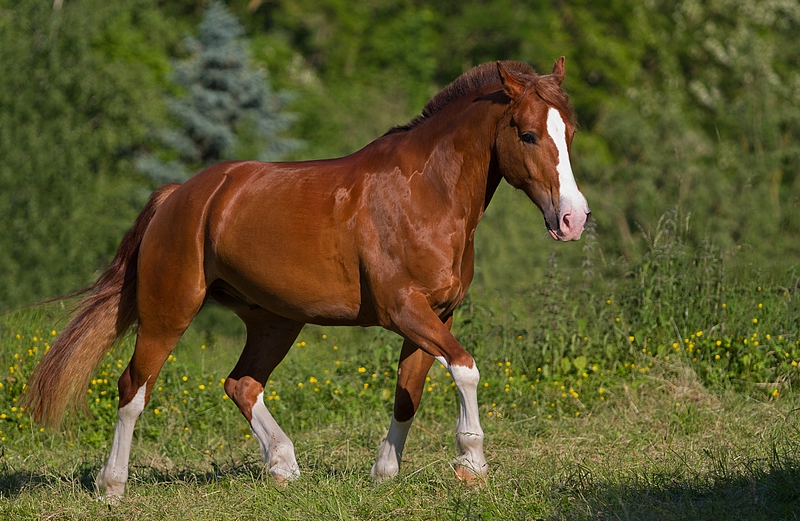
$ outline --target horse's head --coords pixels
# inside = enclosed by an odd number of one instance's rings
[[[503,177],[513,186],[524,191],[543,213],[547,229],[554,240],[566,241],[579,239],[588,221],[590,211],[586,200],[575,182],[570,162],[569,153],[575,128],[568,99],[560,86],[564,76],[564,57],[556,62],[552,75],[542,76],[521,75],[509,70],[499,61],[497,66],[504,90],[510,101],[498,131],[496,142],[496,157]]]

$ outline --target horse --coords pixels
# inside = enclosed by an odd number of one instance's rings
[[[96,488],[110,501],[124,494],[134,427],[149,400],[161,368],[197,313],[210,298],[233,311],[246,325],[246,342],[223,388],[252,427],[269,473],[281,484],[300,476],[292,442],[265,407],[262,394],[268,378],[290,349],[305,324],[381,326],[404,338],[399,358],[394,407],[387,436],[381,441],[371,475],[378,482],[398,474],[403,448],[422,395],[426,375],[436,359],[451,373],[461,405],[455,431],[456,456],[452,466],[457,476],[469,482],[484,482],[488,472],[476,396],[480,375],[474,359],[450,332],[454,311],[464,299],[474,275],[474,232],[502,179],[524,192],[541,210],[548,233],[557,241],[578,240],[589,219],[590,209],[573,176],[569,155],[576,125],[568,97],[561,87],[566,72],[562,56],[549,75],[537,75],[530,66],[520,62],[485,63],[465,72],[427,103],[421,114],[350,155],[335,159],[294,162],[231,161],[213,165],[182,183],[157,188],[122,241],[110,265],[84,293],[75,313],[31,376],[23,402],[36,423],[58,427],[65,413],[84,405],[88,380],[112,344],[136,324],[135,351],[118,380],[119,400],[116,426],[109,458],[96,477]]]

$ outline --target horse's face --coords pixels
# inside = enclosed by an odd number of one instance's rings
[[[498,68],[505,92],[511,100],[497,134],[496,148],[498,164],[504,178],[514,187],[523,190],[540,209],[544,215],[546,226],[553,239],[565,241],[579,239],[588,221],[590,211],[586,200],[574,180],[569,155],[575,127],[568,116],[554,105],[568,107],[565,96],[559,87],[564,76],[563,56],[556,64],[552,75],[537,78],[527,82],[509,72],[498,61]]]

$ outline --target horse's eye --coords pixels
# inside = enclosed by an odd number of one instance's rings
[[[520,139],[525,143],[528,144],[535,144],[537,141],[537,135],[533,132],[525,132],[520,135]]]

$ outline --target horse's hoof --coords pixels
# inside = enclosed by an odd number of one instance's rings
[[[282,469],[277,469],[273,467],[270,471],[270,473],[273,477],[276,483],[277,484],[282,487],[286,487],[290,482],[298,480],[300,476],[298,471],[294,471]]]
[[[121,496],[110,494],[104,494],[94,499],[95,502],[102,503],[111,506],[116,506],[120,503]]]
[[[373,466],[370,473],[371,476],[376,483],[380,483],[393,478],[399,473],[399,465],[393,462],[376,462]]]
[[[453,463],[453,467],[456,477],[460,480],[470,486],[482,487],[486,485],[488,474],[488,465],[471,465],[457,460]],[[476,470],[476,468],[480,468],[480,470]]]
[[[397,475],[395,474],[383,474],[371,473],[371,476],[376,484],[379,484],[385,481],[391,480]]]
[[[117,505],[124,493],[126,483],[106,479],[104,473],[105,469],[103,468],[98,474],[95,481],[95,489],[102,495],[95,500],[110,505]]]

